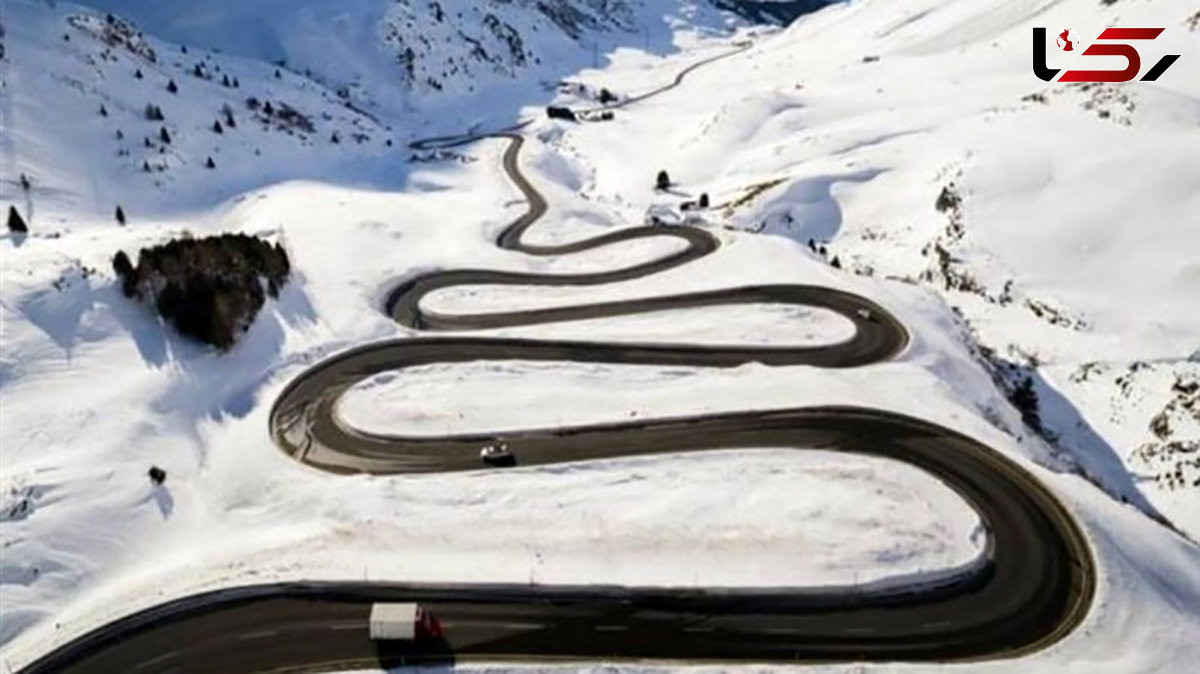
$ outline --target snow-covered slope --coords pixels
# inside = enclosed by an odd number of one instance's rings
[[[543,65],[580,51],[574,41],[594,32],[631,29],[633,16],[625,1],[536,3],[531,1],[470,3],[466,2],[360,0],[339,3],[279,1],[244,3],[175,2],[168,5],[124,0],[103,0],[95,5],[138,20],[147,30],[165,39],[280,64],[342,86],[356,99],[370,99],[373,94],[364,88],[386,82],[391,85],[379,91],[393,103],[393,93],[466,93],[499,79],[535,78],[549,71]]]
[[[677,51],[675,25],[701,34],[725,30],[739,20],[703,2],[680,3],[669,0],[541,2],[385,2],[146,3],[117,0],[97,3],[103,11],[86,11],[69,4],[14,0],[5,4],[2,24],[12,27],[5,38],[2,161],[6,183],[0,186],[0,198],[26,206],[26,218],[57,220],[59,203],[70,214],[110,215],[119,200],[131,217],[185,212],[216,204],[252,188],[291,178],[316,178],[335,183],[395,188],[403,184],[406,171],[395,160],[412,136],[459,131],[487,120],[512,120],[522,105],[550,100],[559,80],[597,61],[618,45],[634,45],[661,53]],[[33,181],[32,196],[14,189],[21,174]],[[164,120],[147,120],[146,105],[160,107]],[[238,126],[226,124],[227,106]],[[171,142],[159,140],[164,127]],[[217,168],[205,169],[210,156]]]
[[[355,0],[333,3],[316,0],[271,0],[255,2],[209,2],[182,0],[167,4],[125,0],[99,0],[91,5],[137,20],[150,34],[180,44],[256,59],[320,81],[366,109],[440,106],[446,102],[459,111],[475,109],[479,118],[513,112],[535,92],[553,88],[558,79],[593,63],[616,45],[631,44],[660,53],[672,50],[670,27],[686,22],[690,27],[718,31],[737,21],[732,15],[718,11],[706,0],[679,2],[659,0],[491,0],[484,2],[457,0]]]
[[[925,2],[842,4],[806,18],[741,59],[716,64],[697,75],[689,90],[648,102],[643,110],[608,125],[571,130],[553,143],[567,156],[595,167],[581,189],[590,198],[640,218],[642,205],[628,203],[628,194],[645,192],[655,169],[665,167],[690,195],[712,192],[716,223],[820,244],[849,271],[934,289],[956,310],[1007,387],[1029,377],[1040,401],[1041,430],[1058,455],[1116,496],[1163,514],[1196,537],[1200,529],[1200,408],[1195,401],[1200,353],[1200,39],[1194,10],[1173,2]],[[1146,69],[1164,53],[1183,56],[1158,82],[1117,85],[1045,84],[1029,70],[1032,26],[1065,26],[1083,41],[1107,25],[1167,27],[1161,38],[1142,47]],[[643,171],[616,170],[632,156],[656,157]],[[1083,65],[1078,56],[1052,49],[1054,67]],[[620,67],[636,78],[642,66],[633,54]],[[954,205],[940,211],[936,204],[945,189]],[[600,81],[614,78],[610,70],[593,75]]]
[[[523,208],[499,171],[499,145],[489,141],[438,156],[404,149],[410,139],[472,127],[501,128],[555,100],[557,80],[583,81],[629,95],[668,83],[681,68],[753,36],[753,50],[695,72],[682,87],[591,126],[536,121],[522,161],[553,207],[531,239],[560,241],[641,221],[652,205],[675,207],[683,196],[652,193],[653,174],[666,167],[682,193],[714,196],[703,226],[726,227],[718,254],[652,278],[578,292],[469,289],[430,301],[486,309],[629,297],[765,282],[822,284],[864,294],[891,308],[914,332],[914,345],[897,361],[849,372],[750,366],[731,371],[468,364],[413,373],[427,396],[382,377],[349,402],[359,423],[428,432],[449,426],[536,425],[750,407],[850,403],[906,412],[965,432],[1031,466],[1084,522],[1102,568],[1097,606],[1082,628],[1049,651],[1016,661],[961,666],[988,671],[1184,671],[1200,654],[1200,549],[1146,514],[1196,533],[1196,380],[1200,159],[1197,16],[1184,2],[1136,0],[857,0],[826,9],[783,31],[747,28],[705,3],[682,0],[570,1],[585,18],[557,21],[534,2],[442,2],[443,18],[420,2],[100,3],[97,12],[62,3],[7,0],[3,6],[0,201],[29,215],[31,234],[0,237],[0,599],[4,653],[10,665],[113,614],[203,587],[268,578],[419,578],[720,584],[839,582],[945,572],[979,554],[975,519],[939,485],[888,463],[771,451],[658,458],[481,475],[339,479],[298,466],[270,445],[265,414],[283,384],[306,365],[355,344],[403,333],[377,309],[393,280],[429,269],[468,267],[552,271],[625,265],[671,249],[664,242],[578,260],[533,260],[494,248],[494,235]],[[184,232],[249,231],[280,239],[292,255],[296,277],[232,352],[221,356],[170,334],[147,309],[122,298],[109,267],[110,257]],[[1105,24],[1167,26],[1152,49],[1184,56],[1158,83],[1086,88],[1042,83],[1029,72],[1029,28],[1061,25],[1088,37]],[[503,331],[505,335],[755,342],[837,340],[841,325],[758,306],[707,315],[740,325],[707,330],[704,312]],[[993,379],[1033,378],[1042,432],[1030,428]],[[504,24],[520,33],[525,61],[488,27]],[[481,545],[458,524],[473,518],[494,534]],[[826,245],[845,272],[804,248],[809,238]],[[165,489],[145,479],[150,464],[168,469]],[[934,208],[945,187],[960,198],[957,207]],[[540,387],[503,397],[517,377]],[[414,77],[396,59],[411,46],[414,54]],[[161,106],[165,121],[145,120],[145,104]],[[229,105],[237,127],[213,130]],[[130,214],[126,228],[111,220],[118,203]]]

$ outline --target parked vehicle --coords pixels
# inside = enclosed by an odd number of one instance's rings
[[[647,226],[660,226],[664,227],[673,226],[679,226],[684,224],[684,218],[682,214],[667,204],[653,204],[647,209],[644,221]]]
[[[560,119],[573,122],[578,120],[575,114],[571,109],[565,107],[549,106],[547,109],[547,114],[550,119]]]
[[[580,112],[577,116],[580,121],[589,122],[595,122],[612,121],[614,118],[614,112],[611,110],[586,110]]]
[[[432,614],[418,603],[373,603],[369,619],[369,633],[372,640],[426,641],[441,638],[443,633],[441,622]]]

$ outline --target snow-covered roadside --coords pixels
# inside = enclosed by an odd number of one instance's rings
[[[226,533],[213,521],[209,545],[165,531],[143,551],[155,563],[111,577],[100,592],[86,593],[54,619],[63,629],[35,626],[5,653],[15,666],[45,646],[132,610],[207,589],[283,580],[399,580],[417,582],[607,583],[694,587],[743,587],[829,584],[878,586],[933,580],[974,564],[985,542],[974,513],[951,491],[915,469],[882,459],[768,449],[558,466],[536,469],[428,478],[353,478],[341,481],[335,494],[322,493],[326,476],[292,465],[282,454],[215,466],[208,472],[229,476],[251,469],[272,469],[272,479],[205,478],[197,487],[229,493],[265,488],[276,496],[262,503],[246,503],[221,518],[226,525],[273,519],[275,526],[235,527]],[[190,516],[192,530],[205,524]],[[316,504],[304,494],[322,494]]]
[[[656,237],[652,238],[620,242],[602,248],[567,256],[557,256],[532,260],[530,267],[540,274],[583,274],[608,271],[643,264],[681,252],[687,247],[686,242],[678,238]]]
[[[645,341],[697,344],[819,345],[836,343],[853,338],[853,324],[841,316],[828,310],[777,304],[715,305],[702,309],[676,309],[609,318],[546,324],[538,327],[538,338],[583,339],[593,341]],[[529,334],[525,327],[489,331],[491,335],[517,337]],[[440,311],[450,311],[445,305],[455,306],[451,313],[462,311],[457,303],[444,301],[436,304]],[[499,305],[480,301],[480,310],[484,305],[493,307]],[[472,303],[483,297],[471,295]],[[489,290],[480,290],[480,296]]]

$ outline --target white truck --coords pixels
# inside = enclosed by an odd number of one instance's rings
[[[439,620],[423,607],[416,603],[373,603],[369,619],[369,632],[371,640],[393,640],[420,641],[440,638],[442,634],[442,627]]]

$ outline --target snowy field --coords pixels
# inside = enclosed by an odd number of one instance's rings
[[[553,87],[562,78],[633,94],[668,83],[681,68],[752,37],[753,49],[695,72],[680,88],[627,109],[607,124],[533,123],[521,162],[551,205],[528,241],[561,243],[643,222],[647,211],[710,192],[714,207],[702,215],[724,244],[711,256],[655,276],[596,288],[457,288],[429,297],[428,307],[448,311],[499,311],[772,283],[811,283],[860,293],[887,307],[913,331],[911,347],[893,362],[844,371],[750,365],[728,370],[479,362],[390,373],[356,387],[341,410],[357,427],[411,433],[486,430],[773,407],[854,404],[912,414],[970,435],[1020,461],[1059,494],[1092,539],[1101,573],[1095,607],[1080,629],[1049,650],[1016,660],[953,666],[971,672],[1185,672],[1200,653],[1200,547],[1172,528],[1200,537],[1200,360],[1200,19],[1187,2],[1154,0],[859,0],[835,5],[782,30],[751,27],[692,0],[629,0],[582,27],[578,38],[525,3],[495,3],[494,11],[525,40],[520,54],[483,32],[475,3],[445,1],[447,20],[435,26],[422,6],[378,1],[240,3],[237,30],[224,30],[214,9],[111,0],[90,10],[66,3],[7,0],[2,11],[0,202],[27,215],[31,233],[0,236],[0,661],[13,667],[112,616],[201,589],[278,579],[464,580],[753,586],[898,582],[961,568],[981,551],[975,514],[946,488],[917,470],[876,459],[772,448],[428,477],[334,477],[302,467],[275,449],[267,434],[267,412],[282,386],[305,367],[353,345],[407,334],[379,310],[395,280],[431,270],[469,268],[569,274],[631,266],[677,250],[674,240],[649,240],[555,260],[498,250],[493,237],[525,207],[499,169],[502,142],[486,140],[434,158],[404,148],[418,136],[508,125],[550,103],[583,104]],[[261,233],[288,248],[295,276],[234,349],[222,355],[181,338],[119,292],[110,258],[185,233]],[[491,331],[487,335],[684,343],[819,344],[845,340],[852,326],[822,311],[750,305]],[[1069,26],[1083,41],[1108,24],[1167,26],[1149,52],[1183,54],[1160,82],[1091,87],[1043,84],[1028,71],[1030,26]],[[1027,427],[989,371],[1003,361],[1036,383],[1042,431]],[[311,119],[313,132],[281,125],[248,108],[247,97],[287,103]],[[854,665],[805,668],[817,672],[928,672],[929,666]],[[404,40],[417,46],[411,81],[395,84],[396,59]],[[106,32],[105,10],[138,23],[148,37]],[[452,31],[477,36],[499,60],[477,61]],[[670,169],[675,195],[651,191],[657,170]],[[947,187],[961,202],[941,213],[934,204]],[[162,489],[145,478],[151,464],[169,471]],[[226,104],[238,126],[212,131]],[[147,102],[163,107],[164,122],[145,120]],[[130,214],[127,227],[112,220],[117,204]]]

